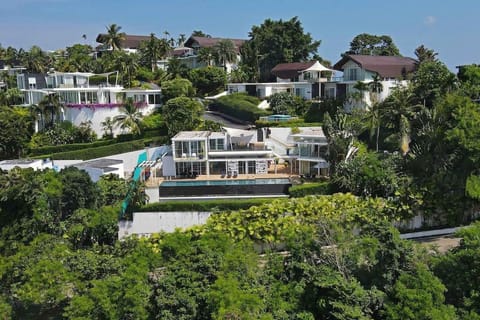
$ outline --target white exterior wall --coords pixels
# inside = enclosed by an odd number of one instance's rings
[[[343,68],[344,82],[351,81],[355,82],[359,80],[361,81],[365,79],[365,70],[361,69],[361,67],[356,63],[351,60],[348,60],[343,66]],[[349,80],[349,69],[357,69],[357,78],[354,80]]]
[[[149,236],[153,233],[157,233],[162,231],[167,232],[174,232],[176,228],[186,228],[205,223],[211,214],[211,212],[135,212],[133,215],[133,221],[120,221],[118,225],[119,227],[119,239],[132,235],[145,236]]]
[[[119,106],[114,106],[112,107],[65,107],[65,116],[64,120],[71,121],[74,125],[79,126],[83,122],[91,121],[91,125],[93,130],[99,138],[103,136],[104,132],[101,124],[108,116],[112,119],[117,116],[122,114]],[[155,109],[155,105],[149,105],[144,107],[140,107],[139,109],[143,115],[147,115]],[[114,135],[120,134],[121,130],[117,128],[114,128]]]

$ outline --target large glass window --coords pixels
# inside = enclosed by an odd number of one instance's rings
[[[359,77],[359,75],[358,68],[349,68],[347,74],[347,80],[352,81],[360,80]]]
[[[209,150],[211,151],[224,150],[224,140],[223,138],[221,139],[210,139],[209,142]]]
[[[151,104],[161,104],[161,98],[160,94],[149,94],[148,97],[148,103]]]

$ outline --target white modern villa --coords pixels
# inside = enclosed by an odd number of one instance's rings
[[[283,63],[276,66],[271,70],[272,74],[276,76],[276,82],[260,83],[229,83],[227,86],[228,93],[245,92],[249,94],[254,95],[262,99],[266,98],[275,93],[284,92],[288,92],[307,100],[317,99],[322,96],[322,84],[332,80],[332,75],[334,74],[334,70],[327,68],[317,61],[311,61],[309,62]]]
[[[225,128],[221,132],[201,131],[182,131],[172,138],[172,153],[163,158],[163,175],[173,177],[194,177],[198,175],[218,175],[230,177],[235,177],[239,175],[267,175],[270,167],[274,165],[279,161],[290,163],[290,174],[327,174],[328,164],[326,160],[328,145],[325,135],[320,127],[306,127],[296,130],[289,128],[264,128],[256,130],[245,130]]]
[[[131,97],[142,114],[148,114],[161,105],[161,88],[149,89],[126,89],[118,84],[118,72],[99,74],[75,72],[71,73],[52,72],[47,74],[31,74],[23,73],[17,75],[17,86],[23,93],[25,106],[37,105],[46,96],[50,94],[56,94],[64,105],[59,120],[67,120],[78,126],[85,122],[91,122],[92,129],[101,137],[102,133],[102,123],[108,117],[113,118],[121,114],[120,109],[125,98]],[[39,120],[36,126],[37,131],[41,129]],[[115,129],[114,134],[121,133]]]

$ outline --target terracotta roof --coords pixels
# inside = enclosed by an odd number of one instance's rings
[[[409,73],[414,71],[416,66],[416,60],[408,57],[392,56],[383,56],[361,55],[346,55],[333,66],[335,70],[343,71],[343,67],[345,63],[351,60],[358,64],[362,68],[366,70],[378,73],[381,77],[388,78],[396,78],[404,76],[405,73]]]
[[[122,41],[121,47],[125,49],[125,48],[134,49],[138,49],[142,41],[146,41],[150,40],[150,36],[132,35],[125,35],[125,40]],[[96,39],[96,42],[101,43],[101,38],[107,34],[99,34]]]
[[[295,77],[298,76],[299,72],[309,68],[314,65],[316,61],[310,61],[308,62],[303,62],[285,63],[277,64],[271,71],[272,74],[279,78],[284,79],[290,79]]]
[[[203,37],[191,36],[184,44],[185,47],[189,47],[193,48],[195,43],[196,44],[198,45],[195,45],[201,48],[208,47],[212,47],[216,45],[219,41],[224,40],[229,40],[233,42],[238,52],[240,46],[241,48],[246,41],[247,40],[241,39],[237,39],[219,38]]]

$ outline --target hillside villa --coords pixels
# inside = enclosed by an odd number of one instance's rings
[[[132,98],[141,113],[147,115],[161,105],[161,89],[157,87],[150,89],[131,88],[127,89],[118,84],[118,72],[99,74],[75,72],[71,73],[52,72],[47,74],[36,74],[22,73],[17,75],[17,85],[25,97],[23,102],[25,106],[37,105],[46,96],[50,94],[57,94],[64,106],[61,111],[59,117],[62,121],[67,120],[78,126],[82,123],[90,121],[92,128],[99,137],[103,135],[101,123],[108,117],[113,118],[121,114],[121,107],[125,98]],[[41,130],[41,123],[38,119],[35,126],[36,131]],[[115,135],[121,132],[114,130]]]
[[[326,160],[328,145],[327,140],[320,127],[302,127],[296,131],[291,128],[264,128],[256,130],[245,130],[225,128],[220,132],[202,131],[186,131],[180,132],[172,138],[172,152],[162,158],[163,177],[194,178],[199,175],[217,175],[223,177],[236,177],[240,175],[249,176],[266,175],[277,172],[277,163],[288,163],[289,167],[285,174],[307,174],[326,175],[328,171],[328,164]]]

